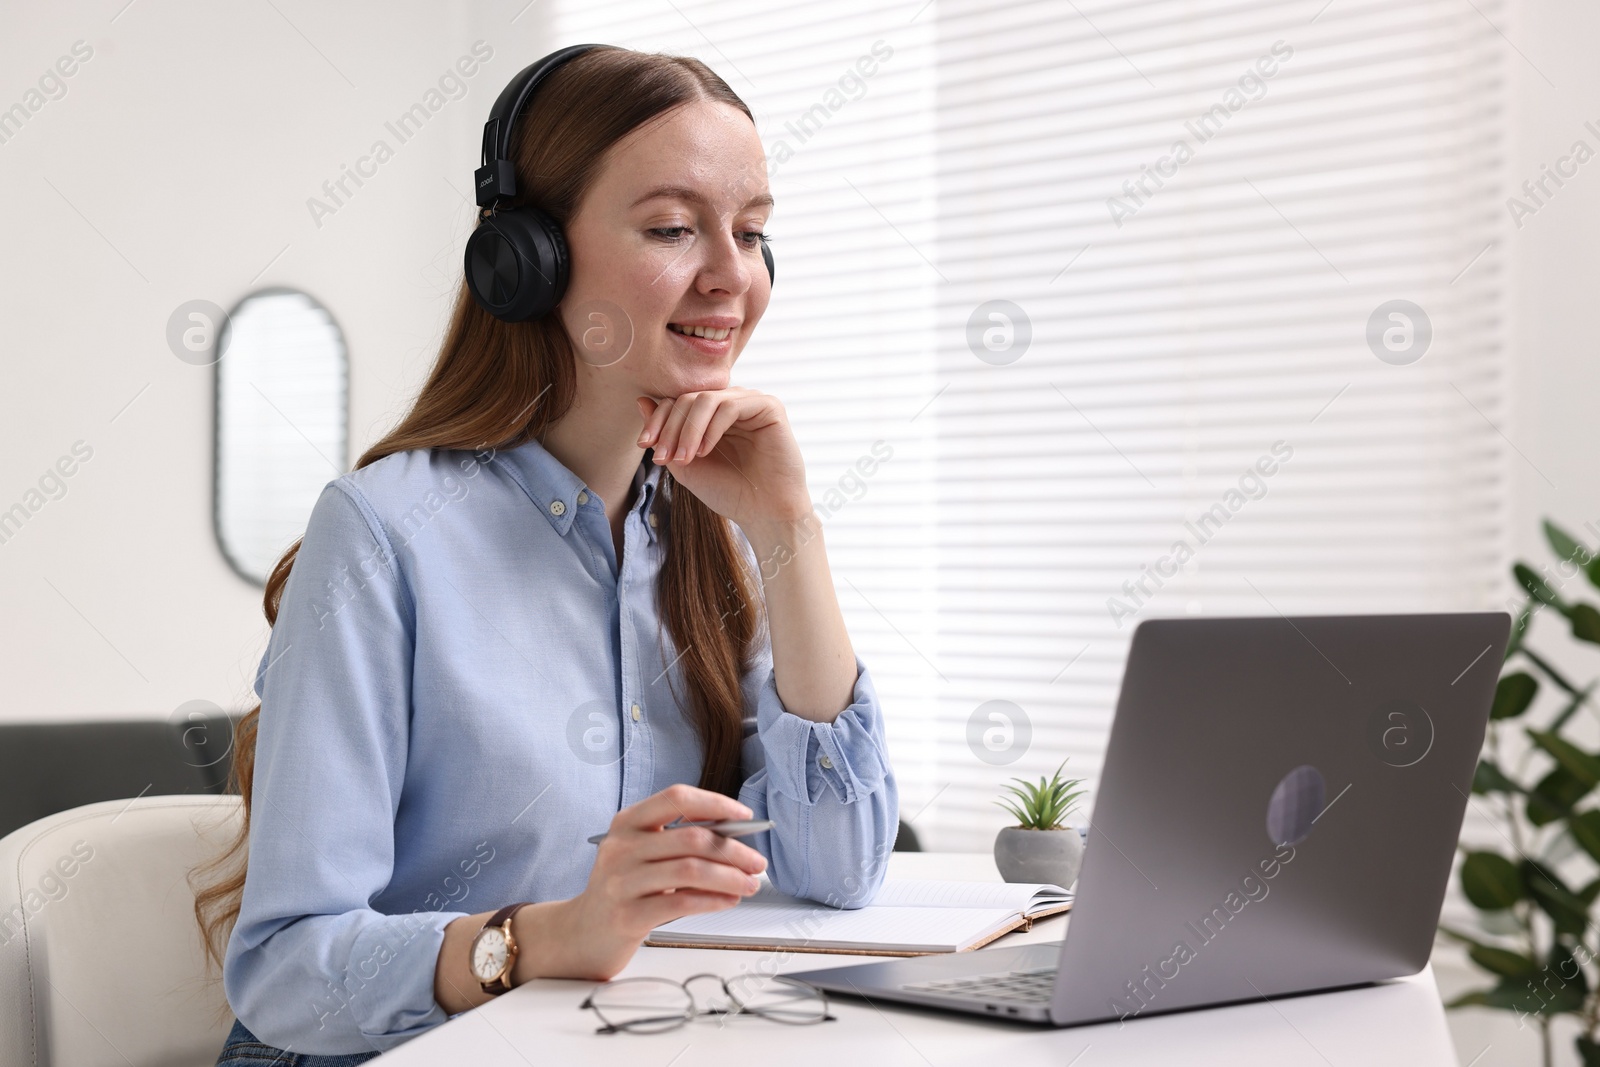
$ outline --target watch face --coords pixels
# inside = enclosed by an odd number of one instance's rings
[[[498,928],[490,928],[481,932],[473,944],[470,961],[471,970],[480,981],[491,981],[505,969],[508,956],[508,948],[504,931]]]

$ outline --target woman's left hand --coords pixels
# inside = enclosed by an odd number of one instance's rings
[[[672,399],[636,398],[645,426],[637,444],[651,448],[675,480],[714,511],[748,530],[753,526],[798,522],[812,511],[803,460],[779,399],[749,388],[731,387],[723,389],[689,392]]]

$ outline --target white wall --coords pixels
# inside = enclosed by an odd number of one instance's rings
[[[1510,238],[1512,358],[1516,424],[1505,432],[1528,458],[1515,465],[1515,513],[1527,517],[1512,548],[1525,555],[1544,550],[1533,519],[1549,514],[1592,543],[1600,536],[1600,471],[1594,425],[1600,410],[1600,341],[1595,318],[1600,281],[1600,157],[1581,166]],[[1587,121],[1600,130],[1600,65],[1594,62],[1594,48],[1600,40],[1600,9],[1552,0],[1525,0],[1508,30],[1512,40],[1528,58],[1513,61],[1511,191],[1567,155],[1577,139],[1600,153],[1600,136],[1584,127]]]
[[[31,101],[24,94],[80,40],[93,54],[1,145],[0,346],[5,386],[0,455],[0,511],[25,500],[42,475],[80,439],[93,454],[0,550],[0,669],[6,678],[0,721],[165,716],[190,699],[245,710],[267,630],[257,589],[226,566],[211,531],[212,370],[176,359],[164,340],[168,317],[181,303],[202,297],[228,309],[252,289],[277,284],[304,289],[329,307],[345,334],[351,361],[350,462],[396,420],[432,362],[458,281],[482,124],[493,99],[516,70],[547,50],[539,5],[422,2],[333,5],[277,0],[275,4],[137,3],[109,0],[92,5],[7,4],[0,12],[0,109]],[[384,125],[418,101],[478,40],[493,54],[403,145]],[[319,227],[306,204],[382,137],[395,153]]]

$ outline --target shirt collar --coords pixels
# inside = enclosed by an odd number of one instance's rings
[[[580,492],[586,493],[588,500],[584,506],[596,507],[599,499],[586,485],[535,438],[515,448],[497,453],[494,459],[503,463],[524,491],[558,533],[564,537],[575,520],[579,504],[577,498]],[[629,494],[638,498],[632,510],[638,512],[652,544],[658,540],[658,529],[649,522],[664,467],[653,462],[651,450],[646,450],[630,486]]]

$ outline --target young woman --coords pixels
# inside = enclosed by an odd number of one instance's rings
[[[218,1064],[286,1053],[302,1065],[356,1064],[537,976],[607,980],[622,970],[651,928],[681,916],[734,906],[765,871],[777,889],[849,908],[868,902],[879,884],[897,826],[897,795],[873,684],[844,627],[794,437],[777,398],[730,384],[730,371],[770,301],[762,231],[771,209],[763,150],[747,106],[697,60],[602,47],[557,67],[518,119],[513,149],[519,203],[538,204],[565,228],[571,281],[557,310],[540,320],[502,323],[460,290],[439,359],[409,413],[318,498],[305,534],[271,573],[263,604],[273,631],[254,684],[260,702],[239,728],[232,771],[246,805],[244,832],[209,869],[231,874],[197,896],[196,913],[237,1021]],[[469,946],[497,911],[518,902],[509,930],[518,949],[510,972],[490,987],[469,966]],[[674,820],[772,819],[772,830],[737,841]]]

